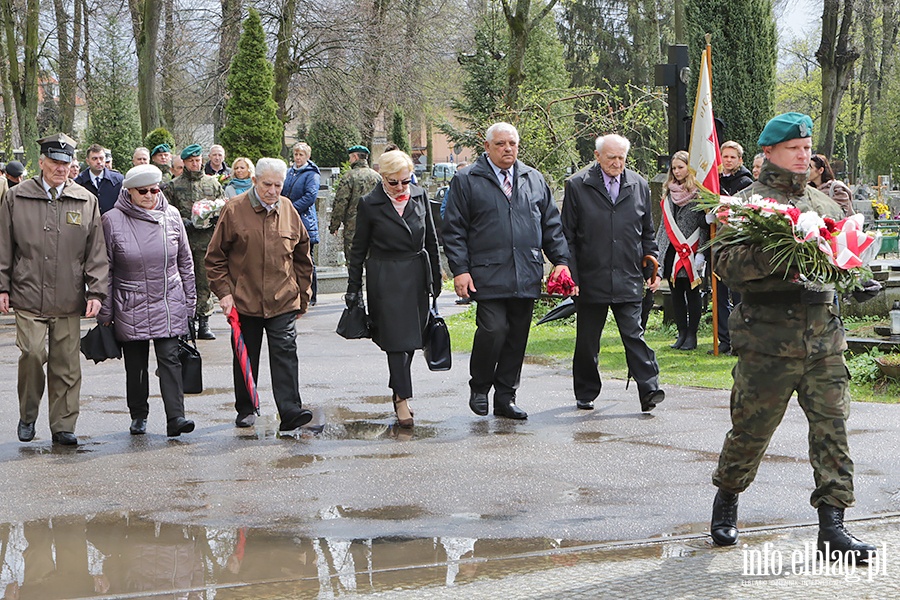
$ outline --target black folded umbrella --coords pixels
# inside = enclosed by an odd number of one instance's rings
[[[112,326],[103,326],[97,325],[88,331],[81,340],[80,345],[81,352],[86,358],[98,363],[111,358],[119,359],[122,357],[121,348],[115,337],[114,331]]]
[[[545,316],[538,321],[537,325],[556,320],[566,318],[576,313],[576,307],[573,298],[569,297],[550,310]]]

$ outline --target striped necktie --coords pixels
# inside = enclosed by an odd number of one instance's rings
[[[511,179],[509,175],[509,171],[505,169],[500,172],[503,176],[503,183],[502,185],[503,191],[506,196],[508,200],[511,199],[513,189]]]
[[[51,187],[49,190],[50,197],[51,201],[55,201],[57,199],[58,195],[58,189],[55,187]]]

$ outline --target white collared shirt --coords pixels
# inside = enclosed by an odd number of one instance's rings
[[[50,191],[51,187],[42,176],[41,181],[43,186],[49,198],[50,198]],[[57,198],[61,197],[65,183],[57,186]]]

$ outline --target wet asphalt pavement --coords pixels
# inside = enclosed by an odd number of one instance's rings
[[[666,401],[649,415],[641,414],[636,389],[608,379],[594,412],[575,409],[568,365],[525,364],[517,403],[530,414],[525,422],[473,415],[468,408],[468,355],[455,355],[451,372],[430,373],[419,355],[413,363],[415,429],[411,432],[395,427],[384,356],[371,341],[347,341],[333,333],[343,305],[339,295],[328,295],[298,322],[301,391],[305,405],[316,413],[312,425],[296,436],[279,437],[265,350],[259,387],[263,413],[254,430],[235,429],[228,325],[220,313],[210,319],[218,340],[201,342],[206,392],[185,398],[187,417],[195,421],[198,429],[177,439],[167,439],[157,380],[151,377],[151,410],[147,436],[129,436],[122,361],[83,362],[82,402],[75,450],[51,445],[44,400],[35,441],[24,445],[16,439],[17,406],[15,329],[11,315],[0,318],[0,380],[6,383],[0,410],[0,537],[3,541],[0,583],[23,582],[22,552],[29,540],[27,522],[45,535],[72,521],[85,540],[94,589],[113,595],[117,584],[97,585],[102,563],[134,543],[159,544],[168,528],[176,529],[170,549],[188,540],[205,560],[203,586],[194,581],[185,589],[207,589],[203,598],[328,597],[336,592],[382,592],[400,587],[436,586],[435,597],[443,597],[456,577],[493,578],[512,572],[504,566],[469,568],[466,557],[494,558],[536,552],[541,565],[525,568],[502,589],[514,589],[534,571],[564,569],[579,561],[549,558],[561,547],[617,543],[648,539],[651,557],[673,536],[699,551],[712,552],[705,537],[714,489],[709,482],[728,423],[728,392],[668,386]],[[754,485],[741,498],[740,522],[747,529],[808,524],[816,519],[808,500],[813,483],[806,450],[806,421],[794,402],[772,442]],[[851,447],[856,466],[857,507],[847,512],[848,518],[880,517],[868,523],[897,529],[891,514],[900,512],[900,463],[897,458],[898,406],[854,403],[851,416]],[[248,580],[242,567],[226,568],[232,563],[259,564],[252,581],[309,581],[311,587],[217,588]],[[530,587],[508,597],[554,597],[553,590],[529,596]],[[374,586],[372,573],[384,568],[393,574]],[[441,299],[445,314],[458,310],[446,292]],[[797,540],[815,539],[815,529],[785,530],[803,533]],[[396,570],[425,564],[445,565],[428,569]],[[664,593],[659,597],[717,597]],[[70,597],[93,596],[70,587]],[[900,566],[892,565],[892,578],[900,577]],[[446,563],[464,559],[451,570]]]

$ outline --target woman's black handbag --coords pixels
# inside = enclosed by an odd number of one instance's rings
[[[193,323],[189,323],[190,341],[184,338],[180,338],[178,349],[178,356],[182,365],[182,370],[183,392],[186,394],[199,394],[203,392],[202,371],[202,359],[196,344],[196,336]]]
[[[362,339],[371,337],[370,326],[370,321],[366,311],[365,306],[359,296],[359,301],[349,301],[340,318],[336,330],[337,334],[346,339]]]
[[[439,313],[437,307],[437,299],[435,296],[423,334],[424,354],[429,370],[434,371],[443,371],[450,370],[452,362],[450,335],[444,319]]]

